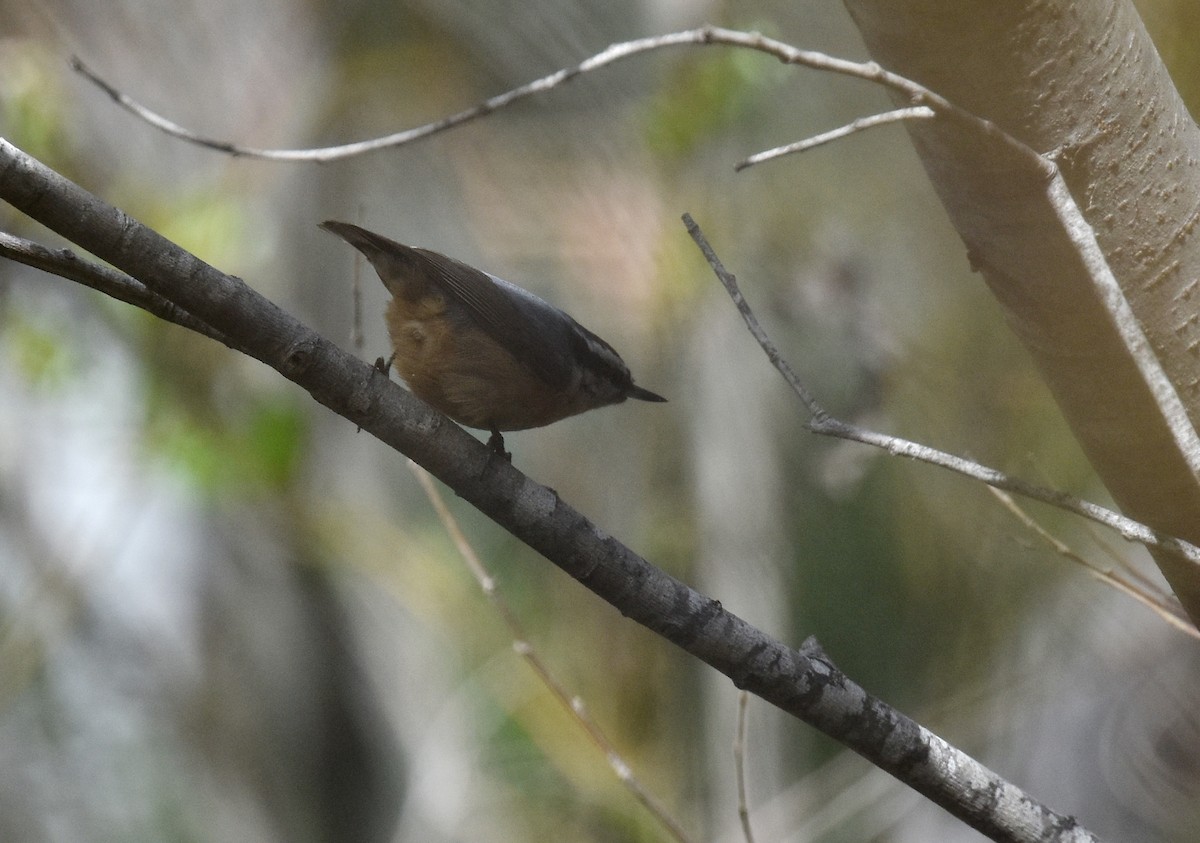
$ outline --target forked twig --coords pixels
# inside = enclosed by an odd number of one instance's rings
[[[616,43],[576,65],[562,69],[492,97],[472,107],[436,121],[377,138],[320,148],[280,149],[257,148],[209,137],[180,125],[140,103],[103,78],[78,57],[71,57],[71,67],[109,96],[118,105],[159,130],[184,141],[235,156],[285,162],[326,162],[411,143],[485,116],[532,95],[549,91],[579,76],[642,53],[670,47],[720,45],[755,51],[774,57],[781,62],[860,79],[887,87],[905,96],[912,106],[924,106],[935,112],[968,121],[980,131],[1009,146],[1049,173],[1054,165],[1025,144],[998,130],[993,124],[962,109],[918,83],[884,69],[874,62],[853,62],[813,50],[801,49],[755,32],[745,32],[710,26]]]
[[[691,215],[685,213],[682,218],[689,233],[734,303],[750,331],[768,358],[798,396],[810,415],[806,425],[812,432],[874,446],[897,456],[903,456],[951,470],[994,487],[1068,511],[1115,530],[1125,539],[1165,551],[1200,567],[1200,548],[1180,539],[1163,535],[1144,524],[1105,507],[1062,492],[1033,484],[990,467],[928,446],[898,437],[865,429],[831,416],[815,399],[780,353],[763,328],[742,293],[735,276],[726,269]]]

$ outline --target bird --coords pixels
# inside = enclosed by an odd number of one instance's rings
[[[341,238],[365,256],[392,297],[384,314],[394,354],[379,367],[385,372],[392,364],[414,394],[461,425],[490,432],[489,448],[509,460],[502,433],[540,427],[586,411],[632,399],[649,402],[666,402],[665,398],[635,384],[627,365],[612,346],[560,309],[512,283],[432,250],[407,246],[351,223],[328,220],[319,226]]]

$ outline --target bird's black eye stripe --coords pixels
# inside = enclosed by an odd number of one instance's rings
[[[576,330],[572,334],[572,343],[577,359],[584,363],[584,368],[604,377],[614,385],[626,386],[633,381],[628,369],[618,354],[607,342],[576,323]]]

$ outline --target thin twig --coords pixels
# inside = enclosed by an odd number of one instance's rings
[[[529,641],[518,618],[499,592],[496,580],[464,534],[429,474],[410,459],[407,464],[417,478],[446,530],[484,594],[500,616],[513,638],[513,648],[530,666],[543,684],[603,754],[619,780],[654,816],[673,838],[681,843],[689,843],[689,838],[683,828],[669,813],[663,804],[639,782],[612,742],[590,715],[582,699],[569,693],[553,674]]]
[[[754,165],[762,163],[792,154],[800,153],[870,128],[908,120],[933,118],[937,115],[934,110],[926,106],[916,106],[897,109],[857,119],[846,125],[796,142],[761,152],[747,158],[735,165],[735,171],[740,171]]]
[[[90,261],[65,248],[52,249],[35,242],[0,231],[0,256],[90,287],[115,299],[142,309],[153,315],[233,347],[227,337],[187,311],[152,291],[136,279],[110,267]]]
[[[990,492],[1025,526],[1052,547],[1056,553],[1080,566],[1098,580],[1138,601],[1160,616],[1164,621],[1193,638],[1200,640],[1200,630],[1171,607],[1165,600],[1150,593],[1144,588],[1111,571],[1103,569],[1076,553],[1066,544],[1052,535],[1021,507],[1005,492],[995,488],[989,488]]]
[[[689,233],[729,295],[748,328],[772,364],[776,368],[799,397],[813,418],[823,418],[829,416],[803,384],[764,330],[741,292],[735,276],[726,269],[709,243],[698,225],[688,212],[682,218]]]
[[[465,110],[433,122],[377,138],[321,148],[270,149],[245,146],[225,140],[212,138],[180,125],[146,107],[104,79],[77,57],[72,57],[70,66],[114,100],[118,105],[163,132],[187,142],[236,156],[284,162],[327,162],[413,142],[470,122],[535,94],[546,92],[589,72],[642,53],[670,47],[722,45],[764,53],[786,63],[839,74],[879,84],[904,94],[913,106],[923,105],[934,111],[968,121],[982,131],[1047,169],[1053,166],[1031,148],[997,129],[993,124],[964,111],[918,83],[885,70],[874,62],[853,62],[810,50],[803,50],[757,33],[708,26],[613,44],[575,66],[565,68],[495,96]]]
[[[705,43],[705,30],[698,29],[615,44],[573,67],[563,69],[490,98],[475,106],[433,122],[378,138],[321,148],[289,149],[269,149],[244,146],[227,141],[208,137],[179,125],[138,102],[105,80],[76,56],[71,59],[71,67],[101,89],[119,105],[163,132],[185,141],[232,155],[277,161],[322,163],[407,144],[456,127],[489,114],[522,99],[554,88],[582,74],[646,51],[679,45]]]
[[[737,721],[733,749],[734,755],[735,773],[738,803],[738,814],[746,843],[755,843],[750,821],[745,774],[746,729],[748,704],[750,696],[747,691],[739,691]]]
[[[1113,529],[1126,539],[1170,553],[1200,567],[1200,548],[1177,538],[1163,535],[1144,524],[1112,510],[1063,492],[1036,485],[973,461],[906,439],[865,429],[830,416],[803,384],[761,326],[739,288],[735,277],[725,269],[698,225],[688,213],[682,217],[689,233],[728,293],[762,350],[800,399],[811,415],[805,426],[814,433],[858,442],[882,449],[895,456],[903,456],[941,467],[980,481],[988,485],[1057,507]]]
[[[1098,530],[1089,529],[1089,537],[1117,567],[1121,569],[1126,577],[1136,586],[1150,593],[1162,591],[1161,586],[1147,574],[1139,569],[1133,564],[1129,555],[1118,551]]]

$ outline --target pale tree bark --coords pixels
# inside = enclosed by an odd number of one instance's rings
[[[1195,235],[1200,213],[1200,133],[1177,93],[1132,4],[1125,0],[1020,0],[844,0],[875,61],[921,83],[1056,160],[1193,426],[1200,412],[1200,245]],[[909,121],[907,125],[923,163],[976,267],[1003,307],[1011,325],[1035,359],[1069,423],[1103,482],[1124,512],[1162,532],[1200,542],[1200,483],[1195,475],[1196,455],[1180,447],[1100,300],[1064,230],[1047,204],[1043,178],[1003,149],[946,121]],[[1155,559],[1193,620],[1200,620],[1200,570],[1172,556],[1156,552]]]

